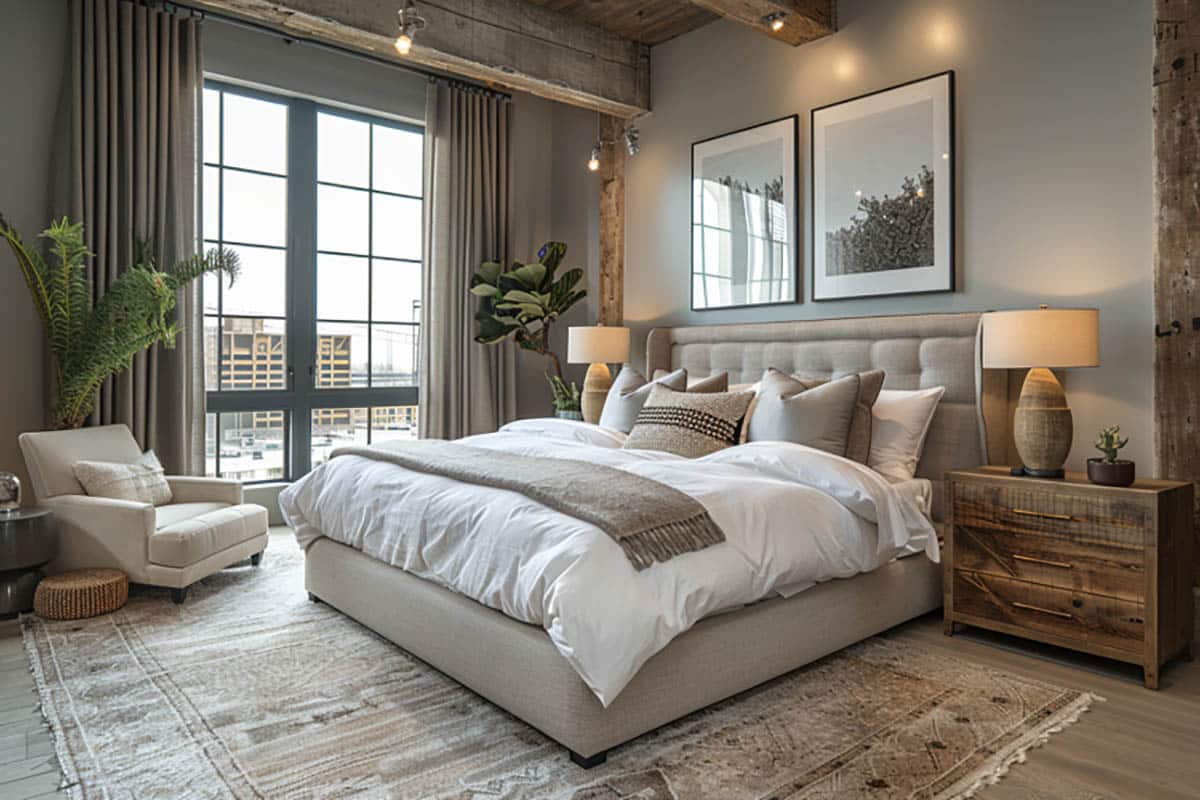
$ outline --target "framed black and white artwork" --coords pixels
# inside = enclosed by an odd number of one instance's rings
[[[797,155],[798,115],[791,116],[695,143],[692,148],[692,223],[691,306],[695,310],[756,306],[798,302],[799,279],[798,258],[799,248]]]
[[[812,270],[813,300],[823,300],[948,291],[954,290],[954,72],[946,72],[811,111],[813,255]]]

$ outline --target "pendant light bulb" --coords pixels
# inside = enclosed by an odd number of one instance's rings
[[[593,147],[591,151],[589,160],[587,164],[589,171],[594,172],[598,171],[600,167],[601,144],[598,141]]]
[[[398,18],[398,34],[394,44],[399,55],[406,56],[410,53],[416,33],[426,26],[426,20],[418,14],[413,0],[406,0],[405,5],[397,12]]]
[[[781,31],[785,24],[786,14],[783,12],[775,12],[764,17],[763,21],[772,31],[777,32]]]

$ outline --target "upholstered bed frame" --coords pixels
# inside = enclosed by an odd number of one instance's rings
[[[898,560],[868,574],[821,584],[789,599],[775,598],[705,619],[653,656],[609,707],[604,709],[539,627],[529,625],[323,537],[308,547],[305,582],[311,598],[325,601],[567,747],[576,763],[588,768],[603,761],[609,749],[689,713],[750,688],[932,610],[941,605],[940,567],[920,555]],[[647,369],[687,367],[691,376],[729,370],[732,382],[755,382],[767,366],[811,376],[829,377],[874,368],[885,369],[887,388],[946,387],[917,473],[935,482],[935,520],[941,517],[940,483],[944,470],[988,463],[988,451],[1003,453],[1008,432],[1007,375],[980,369],[979,312],[657,329],[647,339]]]

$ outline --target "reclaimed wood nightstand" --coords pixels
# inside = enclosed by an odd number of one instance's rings
[[[1126,489],[1094,485],[1078,472],[1059,480],[1010,476],[1008,468],[986,467],[946,473],[946,487],[950,517],[943,551],[945,633],[952,636],[955,624],[964,623],[1143,666],[1145,687],[1157,690],[1160,666],[1179,655],[1191,659],[1194,606],[1192,591],[1193,573],[1192,484],[1142,479]]]

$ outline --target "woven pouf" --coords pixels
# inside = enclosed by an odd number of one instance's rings
[[[34,610],[42,618],[54,620],[76,620],[112,612],[124,606],[127,602],[129,585],[127,575],[119,570],[103,568],[92,568],[68,572],[43,579],[36,588],[34,600]]]

